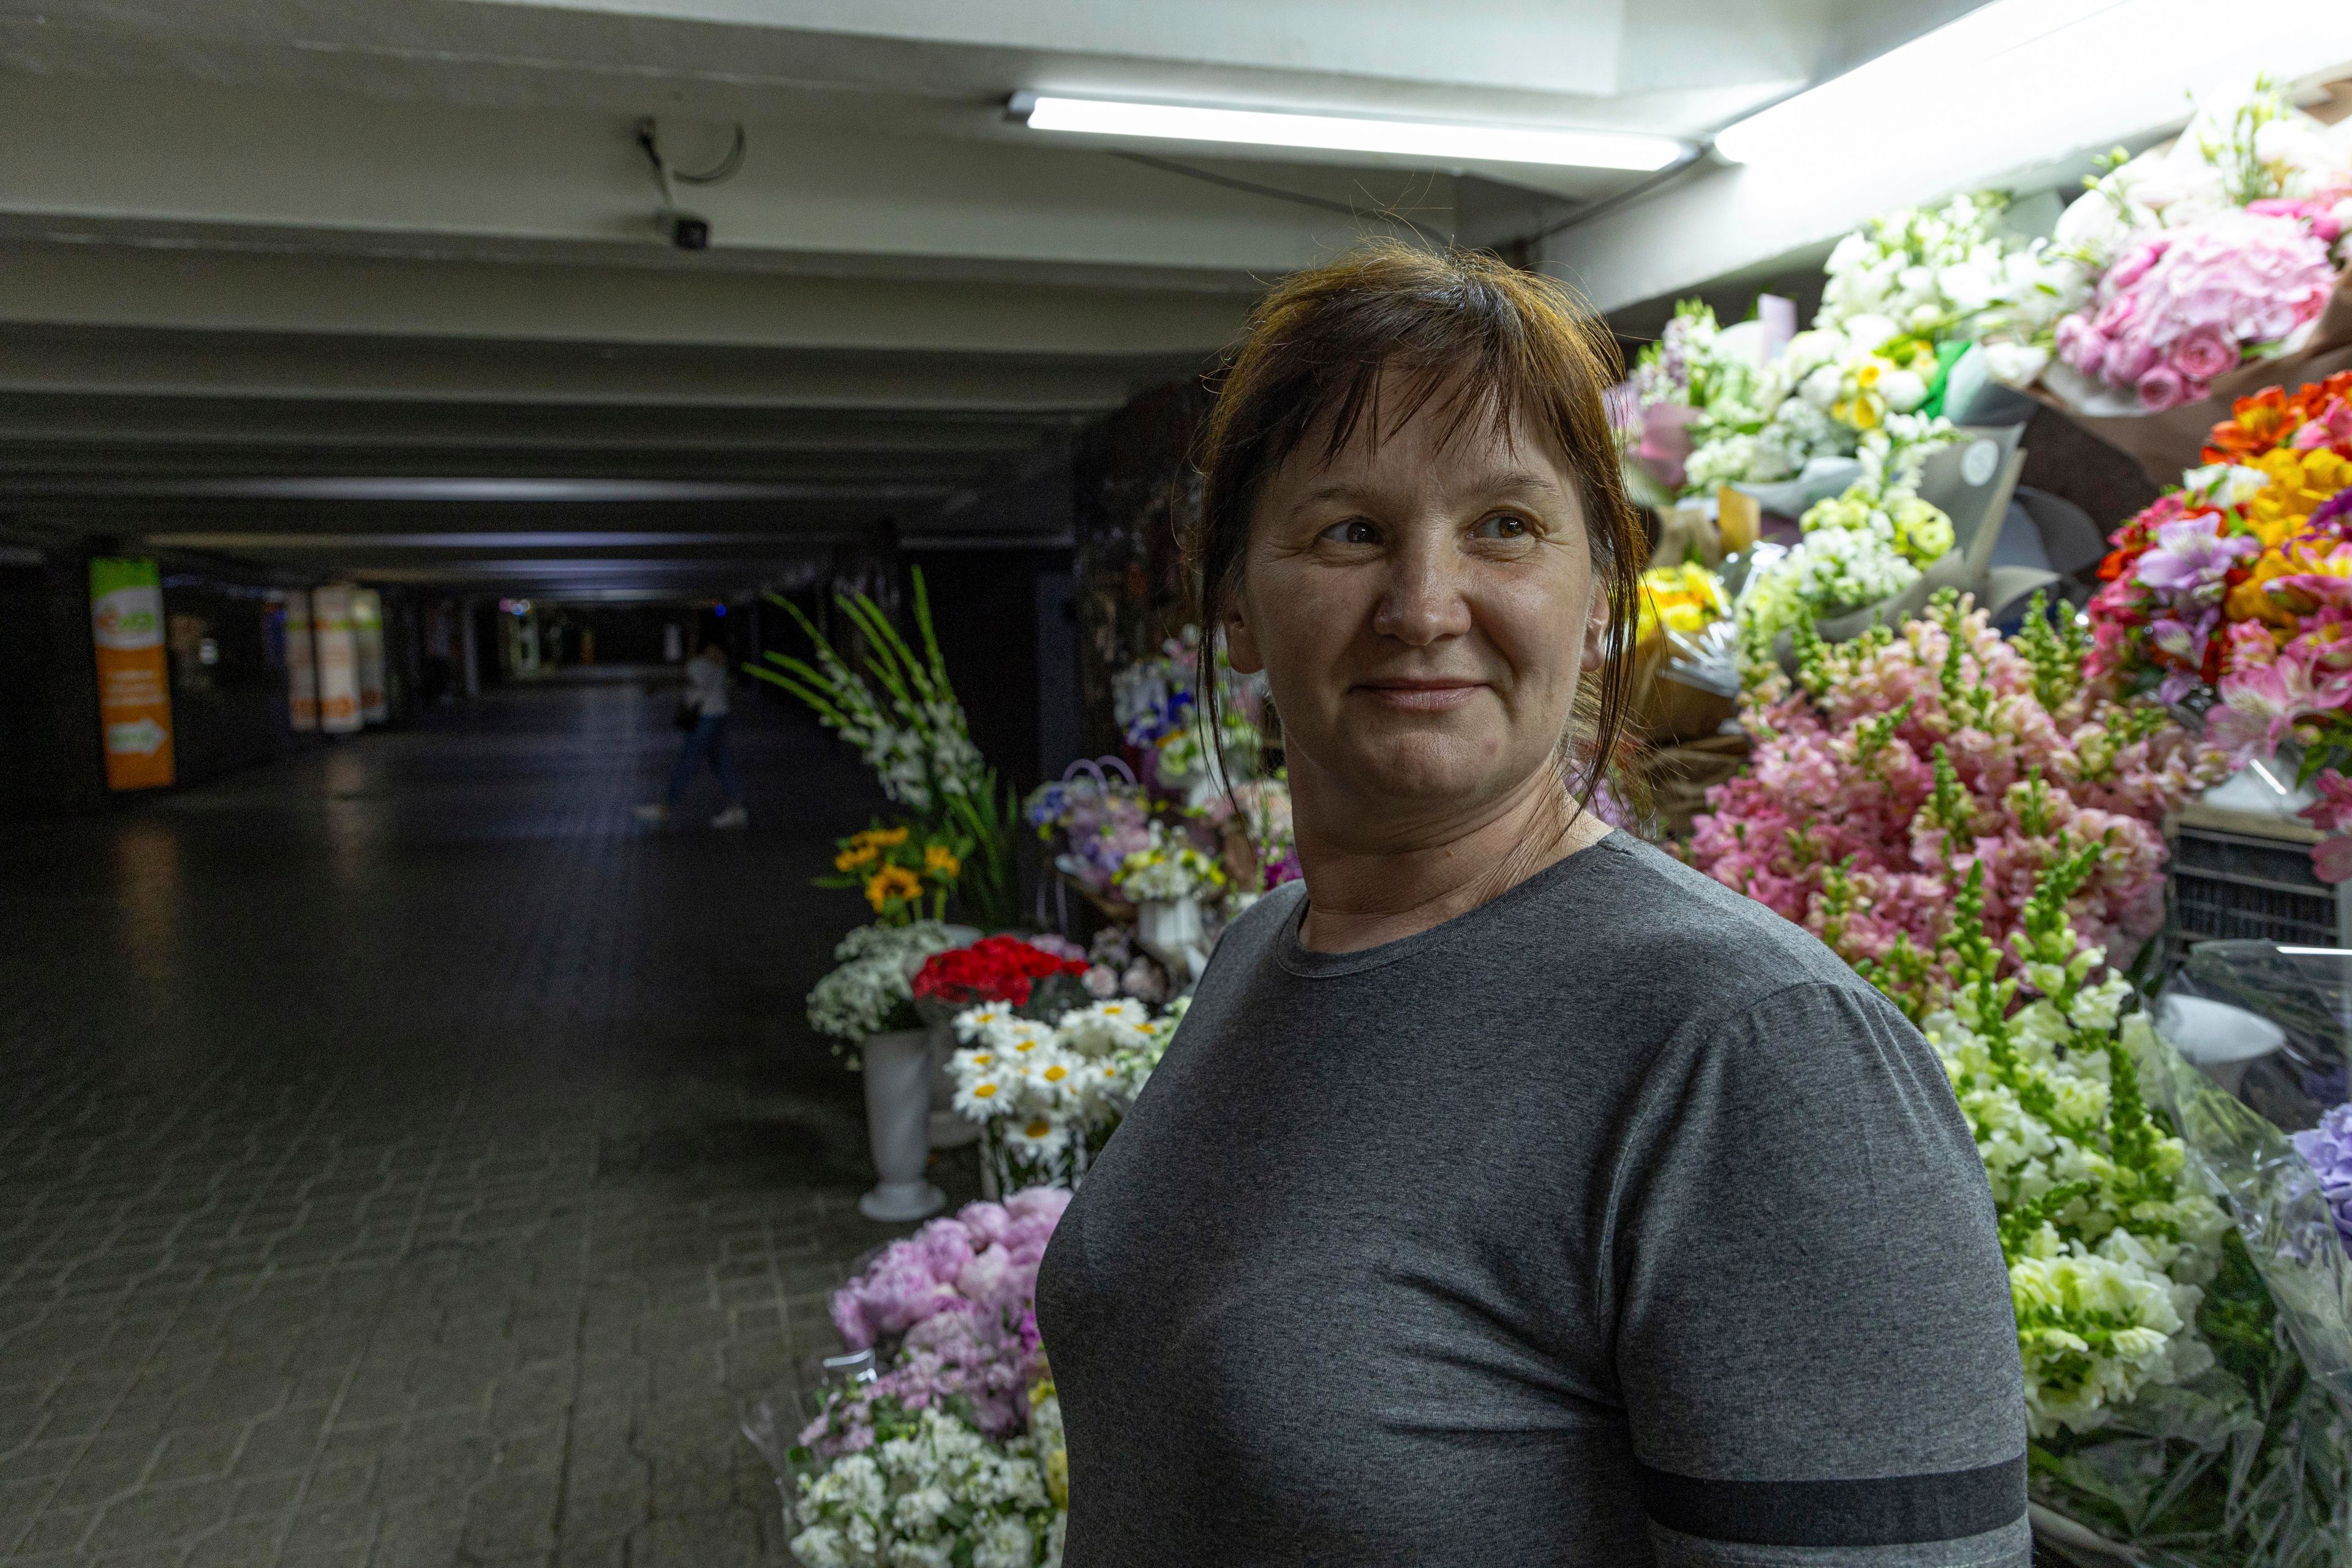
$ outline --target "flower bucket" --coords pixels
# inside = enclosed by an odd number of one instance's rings
[[[868,1037],[864,1048],[864,1083],[870,1151],[878,1184],[859,1199],[859,1209],[867,1218],[885,1223],[904,1223],[927,1218],[946,1207],[945,1194],[924,1178],[929,1152],[929,1117],[931,1103],[932,1030],[924,1028],[887,1032]]]

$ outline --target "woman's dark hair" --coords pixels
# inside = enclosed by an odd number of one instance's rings
[[[1196,458],[1202,482],[1200,517],[1187,543],[1202,636],[1198,683],[1213,737],[1221,716],[1213,654],[1246,560],[1253,510],[1265,484],[1287,458],[1315,437],[1324,463],[1335,458],[1367,418],[1380,437],[1393,433],[1435,399],[1445,418],[1442,443],[1477,419],[1512,438],[1523,420],[1551,441],[1577,480],[1596,571],[1604,576],[1611,617],[1602,668],[1587,672],[1565,747],[1583,752],[1583,767],[1570,787],[1580,802],[1589,802],[1624,728],[1641,574],[1648,542],[1623,489],[1618,447],[1601,395],[1622,374],[1613,336],[1566,288],[1482,252],[1432,252],[1386,240],[1361,246],[1330,264],[1288,276],[1262,300],[1224,364]]]

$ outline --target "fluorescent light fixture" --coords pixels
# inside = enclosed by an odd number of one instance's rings
[[[1465,163],[1511,163],[1654,172],[1687,154],[1687,145],[1672,138],[1627,132],[1551,129],[1211,108],[1164,103],[1061,97],[1024,92],[1014,96],[1008,108],[1033,129],[1110,136],[1387,154]]]
[[[1734,163],[1761,163],[1787,154],[1817,151],[1823,136],[1843,130],[1848,135],[1866,135],[1901,123],[1919,110],[1921,91],[1931,83],[1937,101],[1951,102],[1943,90],[1950,75],[2032,46],[2103,11],[2129,8],[2130,0],[1993,0],[1843,75],[1764,110],[1726,129],[1714,140],[1716,153]]]
[[[2282,945],[2277,949],[2282,955],[2315,956],[2352,956],[2352,949],[2309,946],[2291,946]]]
[[[2216,104],[2234,103],[2259,73],[2289,82],[2352,58],[2352,6],[2342,0],[2276,0],[2258,26],[2216,27],[2209,0],[1994,0],[1854,69],[1743,120],[1717,136],[1714,149],[1727,161],[1783,170],[1792,185],[1816,184],[1830,172],[1848,188],[1885,189],[1878,205],[1988,180],[2178,126],[2188,117],[2190,98]]]

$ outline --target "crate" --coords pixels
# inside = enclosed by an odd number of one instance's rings
[[[2352,947],[2352,909],[2339,889],[2317,879],[2308,858],[2318,835],[2299,822],[2210,807],[2198,803],[2186,806],[2171,825],[2172,853],[2168,887],[2168,954],[2177,960],[2189,946],[2207,940],[2265,940],[2289,946]]]

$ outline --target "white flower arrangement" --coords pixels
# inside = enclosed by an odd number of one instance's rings
[[[1633,379],[1640,403],[1683,400],[1698,411],[1684,470],[1683,493],[1706,493],[1728,483],[1774,484],[1800,477],[1814,458],[1860,457],[1866,470],[1885,471],[1912,444],[1934,438],[1938,422],[1923,414],[1944,371],[1938,343],[1980,343],[1990,376],[2006,385],[2029,385],[2049,362],[2055,322],[2086,297],[2089,273],[2071,251],[2000,231],[2008,198],[1993,193],[1958,196],[1938,209],[1904,208],[1874,219],[1838,243],[1828,262],[1823,302],[1810,330],[1795,334],[1768,363],[1762,332],[1753,322],[1725,330],[1703,306],[1686,305]]]
[[[807,998],[807,1016],[812,1028],[837,1042],[855,1043],[891,1028],[918,1026],[908,973],[909,961],[960,945],[960,938],[940,921],[919,921],[902,926],[866,925],[849,931],[834,952],[838,966],[820,979]],[[843,1045],[835,1043],[835,1054],[845,1054]]]
[[[948,1061],[955,1110],[982,1126],[987,1154],[1005,1165],[997,1174],[1006,1191],[1034,1179],[1066,1179],[1074,1185],[1082,1179],[1090,1149],[1111,1131],[1140,1093],[1188,1008],[1181,997],[1159,1016],[1141,1002],[1123,997],[1066,1012],[1052,1026],[1022,1016],[1003,1005],[983,1005],[958,1015],[951,1025],[961,1046]]]
[[[1896,335],[1986,343],[1996,376],[2011,384],[2027,365],[2041,368],[2057,321],[2086,296],[2088,279],[2081,264],[2046,241],[2003,235],[1999,226],[2010,202],[2001,193],[1962,194],[1938,208],[1902,208],[1874,218],[1839,242],[1826,264],[1827,282],[1816,328],[1844,329],[1861,321],[1876,338],[1864,347],[1874,349]],[[1893,329],[1879,331],[1878,320]]]
[[[1981,928],[1982,866],[1976,868],[1955,911],[1957,988],[1949,1007],[1927,1016],[1922,1027],[1950,1076],[1992,1185],[2025,1364],[2029,1427],[2037,1436],[2096,1429],[2148,1386],[2190,1382],[2214,1363],[2194,1325],[2204,1283],[2214,1277],[2228,1221],[2213,1200],[2186,1185],[2186,1148],[2149,1114],[2139,1089],[2139,1062],[2158,1047],[2145,1013],[2119,1016],[2130,986],[2104,967],[2104,950],[2081,944],[2064,912],[2065,900],[2101,851],[2097,845],[2043,874],[2014,941],[2026,984],[2042,994],[2011,1014],[2020,982],[1998,979],[1999,958]]]
[[[789,1543],[793,1553],[808,1568],[941,1568],[968,1563],[971,1568],[1054,1568],[1060,1562],[1061,1517],[1050,1498],[1029,1437],[994,1444],[954,1415],[930,1406],[920,1413],[915,1431],[836,1460],[821,1472],[802,1478],[795,1510],[801,1528]]]
[[[1226,877],[1215,860],[1168,832],[1164,825],[1156,822],[1151,825],[1151,847],[1128,855],[1113,884],[1119,896],[1134,903],[1154,900],[1171,900],[1212,895],[1224,889]]]
[[[1921,567],[1952,547],[1952,527],[1948,517],[1904,485],[1883,485],[1867,473],[1839,497],[1817,504],[1804,514],[1802,540],[1784,552],[1770,544],[1758,546],[1754,564],[1734,608],[1742,640],[1753,648],[1807,617],[1820,619],[1881,603],[1910,590],[1922,578]]]

